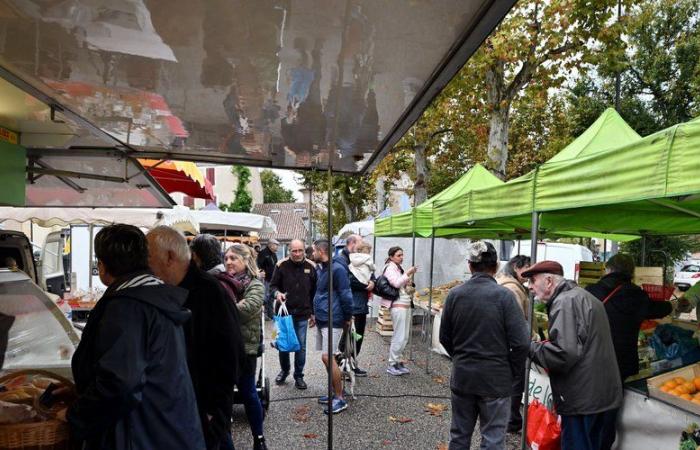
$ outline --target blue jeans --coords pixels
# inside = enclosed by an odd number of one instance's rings
[[[296,335],[300,344],[300,350],[294,353],[294,379],[303,378],[306,356],[306,341],[308,322],[305,318],[304,320],[294,320],[294,326]],[[280,369],[286,373],[290,372],[290,352],[279,352]]]
[[[272,319],[274,315],[274,299],[270,287],[270,282],[264,281],[265,292],[263,301],[264,305],[265,313],[267,318]]]
[[[256,370],[257,356],[247,356],[249,363],[249,371],[241,375],[237,384],[248,420],[250,425],[251,431],[254,436],[263,436],[263,410],[259,396],[256,389]]]
[[[615,439],[615,432],[618,409],[613,409],[604,412],[586,415],[561,415],[561,450],[609,450]]]

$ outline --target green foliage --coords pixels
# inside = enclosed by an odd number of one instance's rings
[[[265,169],[260,172],[260,175],[263,192],[263,203],[289,203],[296,202],[292,191],[283,187],[282,185],[281,178],[271,170]]]
[[[250,212],[252,208],[252,197],[247,188],[251,178],[251,172],[249,167],[237,165],[232,167],[231,171],[237,178],[237,186],[236,188],[233,202],[226,204],[219,204],[220,210],[232,212]]]

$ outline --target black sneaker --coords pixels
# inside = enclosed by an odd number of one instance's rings
[[[286,381],[287,376],[288,378],[289,373],[281,370],[275,379],[276,384],[284,384]]]
[[[356,369],[353,369],[354,372],[356,377],[366,377],[368,376],[368,372],[358,367],[354,368]]]
[[[307,389],[307,385],[304,380],[303,378],[295,378],[295,388],[300,389],[298,390],[303,390]]]

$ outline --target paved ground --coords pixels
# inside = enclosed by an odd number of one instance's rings
[[[446,449],[449,438],[450,413],[449,384],[450,363],[446,358],[433,354],[430,361],[431,373],[426,375],[425,367],[426,353],[418,348],[426,345],[414,342],[414,361],[407,364],[413,373],[399,377],[392,377],[385,372],[389,340],[372,331],[367,334],[359,360],[362,367],[369,371],[369,377],[357,379],[355,390],[358,399],[349,401],[349,409],[333,417],[334,449],[417,449],[434,450]],[[266,345],[267,374],[272,384],[272,402],[265,423],[266,440],[270,449],[327,449],[328,420],[317,400],[318,396],[325,395],[327,377],[320,358],[320,352],[315,351],[315,334],[310,332],[307,343],[309,347],[305,375],[309,388],[305,392],[295,389],[291,380],[282,386],[276,386],[273,381],[279,369],[277,352]],[[243,406],[237,405],[234,409],[234,442],[237,450],[252,449],[252,441]],[[519,437],[508,435],[508,450],[519,449]],[[426,410],[429,403],[446,408],[443,412],[430,415]],[[477,435],[472,443],[472,449],[479,449],[479,439]]]

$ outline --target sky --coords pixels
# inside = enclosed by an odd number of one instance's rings
[[[295,179],[297,176],[295,172],[290,170],[277,169],[273,169],[273,172],[279,176],[282,180],[282,184],[284,188],[290,189],[293,193],[295,197],[298,202],[303,202],[303,197],[299,190],[302,187],[296,181]]]

